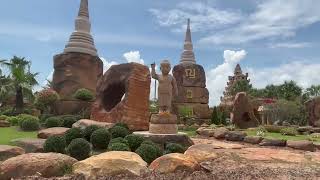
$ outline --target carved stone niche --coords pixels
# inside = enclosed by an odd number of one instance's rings
[[[122,122],[127,124],[131,130],[148,130],[150,114],[149,109],[149,103],[150,85],[151,81],[149,69],[143,65],[135,63],[126,63],[128,64],[113,65],[104,75],[99,81],[97,87],[97,93],[96,100],[92,107],[91,119],[95,121],[113,123]]]
[[[309,124],[312,126],[320,127],[320,96],[318,97],[316,97],[310,100],[305,103],[307,114],[308,112],[308,116]]]

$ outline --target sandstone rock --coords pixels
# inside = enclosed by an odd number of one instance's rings
[[[0,127],[10,127],[10,123],[8,121],[4,120],[0,120]]]
[[[318,96],[306,102],[305,104],[308,115],[309,120],[309,124],[312,126],[315,126],[320,127],[320,96]]]
[[[307,132],[310,132],[312,128],[312,126],[304,126],[303,127],[299,127],[298,126],[297,131],[301,133]]]
[[[190,87],[178,86],[178,95],[175,100],[176,102],[191,103],[195,103],[208,104],[209,102],[209,92],[207,88],[197,87]]]
[[[94,93],[96,92],[96,86],[97,82],[102,75],[103,71],[103,64],[101,60],[98,56],[93,56],[88,54],[80,53],[65,53],[54,56],[54,71],[52,83],[53,84],[53,88],[60,96],[61,100],[72,100],[73,95],[78,89],[83,88],[88,89]]]
[[[244,139],[247,135],[245,132],[237,131],[230,131],[226,133],[225,138],[226,140],[231,141],[243,141]]]
[[[206,86],[206,79],[205,72],[202,66],[201,65],[184,63],[182,64],[175,65],[172,71],[175,78],[178,86],[191,87],[200,87],[205,88]]]
[[[152,114],[150,119],[150,123],[157,124],[177,124],[177,116],[172,114],[163,114],[165,115],[157,114]]]
[[[91,102],[76,100],[60,100],[54,104],[54,109],[56,113],[60,115],[69,114],[78,114],[79,112],[88,111],[89,115],[90,114],[90,110],[93,103],[93,102],[89,101]]]
[[[43,146],[45,142],[45,139],[41,139],[25,138],[21,138],[19,139],[15,139],[11,141],[12,144],[22,148],[27,152],[25,153],[39,152],[43,152]]]
[[[20,155],[16,157],[11,158],[3,162],[0,166],[1,179],[20,178],[26,176],[30,176],[34,175],[39,174],[44,177],[50,177],[63,176],[65,172],[64,172],[68,167],[70,168],[77,160],[66,155],[54,153],[32,153]]]
[[[257,127],[259,123],[259,122],[255,114],[251,103],[245,92],[239,92],[235,97],[233,105],[233,107],[230,117],[231,115],[231,121],[238,127],[242,129],[244,129],[252,127]]]
[[[258,144],[261,146],[286,146],[286,140],[272,139],[264,139],[261,141],[262,142]]]
[[[258,136],[247,136],[244,138],[244,142],[252,144],[258,144],[264,139],[262,137]]]
[[[143,172],[148,170],[147,167],[147,163],[138,155],[132,152],[118,151],[112,151],[103,153],[89,158],[85,160],[79,162],[73,165],[73,174],[80,174],[84,175],[88,179],[96,179],[100,176],[112,176],[120,174],[128,174],[138,176]]]
[[[211,128],[200,127],[200,128],[196,130],[196,133],[202,136],[210,137],[214,136],[215,129]]]
[[[9,159],[9,158],[17,156],[25,153],[24,149],[21,148],[16,146],[2,145],[0,145],[0,161],[3,161]]]
[[[77,128],[84,129],[89,126],[91,125],[95,125],[102,128],[106,128],[108,129],[114,126],[114,123],[99,122],[97,121],[86,119],[82,119],[78,121],[72,125],[73,128]]]
[[[178,128],[176,124],[151,124],[150,122],[149,128],[149,132],[155,134],[176,134],[178,132]]]
[[[228,142],[224,142],[220,140],[212,139],[208,139],[200,138],[202,139],[196,138],[192,138],[192,141],[196,144],[209,144],[213,146],[217,149],[240,149],[245,148],[245,146],[240,144],[232,143]]]
[[[150,116],[149,109],[150,84],[151,82],[150,73],[148,67],[137,63],[130,63],[126,64],[115,65],[110,68],[99,81],[97,87],[97,97],[92,109],[91,119],[101,122],[108,122],[110,123],[123,122],[127,124],[131,130],[148,130],[149,126],[149,120]]]
[[[310,136],[313,138],[320,138],[320,133],[312,133]]]
[[[320,133],[320,128],[318,127],[314,127],[316,128],[313,128],[309,131],[312,133]]]
[[[198,162],[190,156],[183,154],[176,153],[172,153],[160,157],[155,160],[150,164],[149,168],[154,171],[156,171],[162,173],[172,173],[178,170],[182,170],[189,171],[194,172],[192,171],[199,170],[200,168],[200,166]]]
[[[178,124],[177,127],[178,125],[178,130],[184,130],[187,126],[183,124]]]
[[[217,148],[217,147],[213,145],[209,144],[198,144],[190,147],[186,150],[184,154],[185,154],[192,157],[198,162],[200,163],[201,162],[209,160],[215,159],[219,156],[215,153]]]
[[[217,139],[221,139],[225,138],[225,135],[230,131],[228,129],[224,127],[221,127],[214,130],[214,137]]]
[[[58,127],[53,127],[55,128],[50,128],[41,130],[39,131],[37,136],[39,137],[37,138],[46,139],[52,136],[63,136],[67,130],[71,129],[70,128]]]
[[[294,141],[288,140],[287,142],[287,146],[292,148],[301,150],[310,151],[315,151],[315,147],[313,143],[310,141],[304,140],[298,141]]]

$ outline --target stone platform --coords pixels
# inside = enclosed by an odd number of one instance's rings
[[[147,131],[135,131],[137,132],[133,132],[133,134],[140,135],[162,146],[162,148],[165,148],[166,143],[177,143],[182,145],[186,147],[188,147],[194,144],[192,140],[188,137],[186,133],[182,133],[180,132],[176,134],[154,134]]]
[[[152,114],[150,120],[149,128],[149,132],[153,134],[177,134],[178,132],[178,127],[176,123],[177,121],[177,116],[172,114]]]

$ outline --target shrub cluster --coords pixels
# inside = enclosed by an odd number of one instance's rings
[[[48,118],[47,118],[45,122],[45,126],[48,128],[57,127],[61,127],[63,124],[62,118],[61,120],[59,117],[50,117]]]
[[[0,115],[0,120],[7,120],[9,117],[5,115]]]
[[[280,132],[283,127],[275,125],[265,125],[264,127],[268,132],[275,133],[280,133]]]
[[[101,149],[107,149],[111,138],[111,134],[110,133],[107,129],[103,128],[101,128],[97,130],[92,133],[90,140],[94,148]]]
[[[130,149],[128,145],[124,143],[116,142],[117,143],[112,143],[108,146],[108,150],[111,151],[130,151]]]
[[[89,141],[90,141],[91,136],[93,132],[99,129],[99,128],[101,128],[96,125],[91,125],[89,126],[88,126],[84,129],[83,134],[85,139]]]
[[[94,95],[93,94],[90,90],[82,88],[80,89],[79,89],[75,92],[74,97],[75,98],[79,100],[88,101],[90,101],[94,99]]]
[[[10,116],[12,117],[8,117],[7,120],[10,124],[12,126],[17,126],[19,122],[19,118],[15,116]]]
[[[62,136],[52,136],[50,137],[45,141],[44,146],[44,151],[47,152],[48,152],[65,153],[66,143],[65,138]]]
[[[299,134],[297,130],[295,129],[297,128],[290,127],[286,127],[288,128],[284,128],[280,130],[280,133],[283,135],[291,136],[295,136]]]
[[[127,140],[121,137],[119,137],[117,138],[111,139],[109,143],[109,144],[120,143],[127,144],[125,145],[129,146],[129,144]]]
[[[149,164],[157,158],[161,156],[161,155],[163,155],[158,152],[160,151],[158,147],[152,143],[148,143],[150,142],[146,143],[142,143],[140,147],[135,151],[141,158]]]
[[[128,129],[121,126],[115,126],[109,129],[111,134],[112,134],[112,138],[123,137],[123,138],[130,134],[129,130]]]
[[[63,127],[70,128],[72,128],[72,126],[76,121],[77,123],[77,118],[74,116],[70,115],[68,116],[61,116],[62,122]]]
[[[72,157],[73,157],[78,160],[83,160],[89,157],[91,152],[91,147],[89,142],[82,138],[76,138],[75,140],[74,138],[68,146],[67,149],[67,153]]]
[[[127,129],[128,131],[129,129],[129,128],[127,124],[120,122],[119,122],[115,124],[114,127],[117,126],[123,127]]]
[[[39,119],[37,117],[30,115],[25,114],[21,114],[17,116],[18,118],[18,124],[22,130],[27,131],[34,131],[39,129],[40,128]]]
[[[175,143],[167,143],[165,149],[164,154],[177,153],[184,153],[186,150],[186,148],[179,144]]]
[[[81,138],[83,137],[83,133],[81,129],[77,128],[72,128],[68,130],[67,130],[65,134],[65,138],[67,145],[70,144],[73,139]]]

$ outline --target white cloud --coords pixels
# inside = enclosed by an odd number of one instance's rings
[[[127,62],[130,62],[128,63],[133,62],[143,64],[144,64],[144,60],[142,58],[141,60],[140,52],[138,51],[131,51],[124,53],[123,56]]]
[[[118,62],[114,61],[109,61],[106,59],[102,57],[99,58],[102,60],[103,64],[103,72],[105,72],[113,65],[120,64]]]
[[[310,47],[311,45],[311,43],[301,42],[302,43],[288,42],[282,42],[284,43],[280,43],[270,44],[269,47],[274,48],[301,48]]]
[[[210,70],[206,73],[207,79],[207,87],[210,93],[210,106],[217,105],[220,103],[220,98],[223,94],[226,84],[227,86],[228,76],[229,76],[233,75],[234,69],[237,63],[238,63],[243,59],[246,57],[247,53],[245,50],[235,51],[229,50],[225,50],[224,53],[224,62],[216,67]]]

